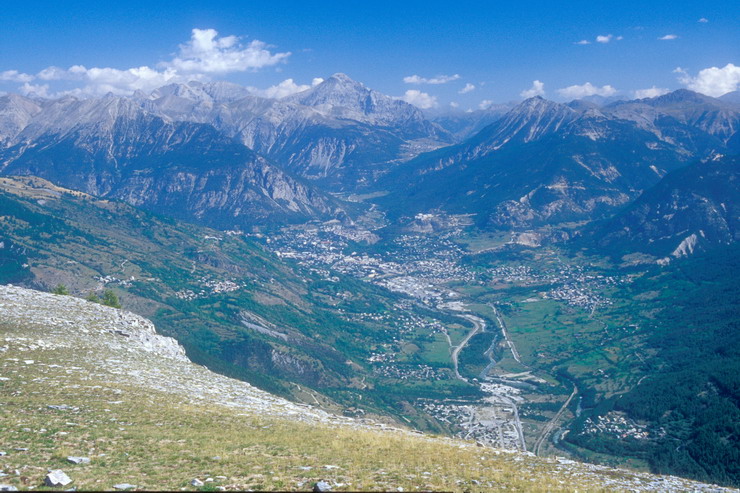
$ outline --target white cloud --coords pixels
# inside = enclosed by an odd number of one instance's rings
[[[426,93],[422,92],[418,90],[413,89],[411,90],[407,90],[404,95],[400,99],[417,107],[423,109],[429,109],[437,106],[437,98]]]
[[[459,107],[459,103],[452,101],[454,102],[450,102],[449,105],[450,107],[455,109]]]
[[[658,38],[658,40],[674,40],[678,38],[679,36],[675,34],[667,34],[663,36]]]
[[[531,88],[523,91],[520,94],[521,97],[526,99],[531,98],[537,96],[545,96],[544,83],[538,80],[534,80]]]
[[[18,90],[38,95],[52,96],[48,85],[33,85],[28,83],[36,80],[47,81],[68,81],[81,83],[79,87],[65,92],[82,96],[104,95],[109,92],[121,95],[131,94],[137,90],[150,91],[170,83],[197,80],[202,81],[209,80],[212,75],[222,75],[233,72],[253,71],[286,61],[290,53],[273,53],[264,42],[255,39],[243,46],[237,36],[228,36],[220,37],[215,29],[193,29],[190,41],[179,46],[179,50],[172,60],[159,63],[156,68],[145,66],[122,69],[106,67],[87,68],[81,65],[74,65],[67,69],[54,66],[47,67],[34,76],[11,70],[0,73],[0,80],[25,83]],[[283,87],[274,87],[273,92],[277,94],[294,89],[283,81]]]
[[[161,63],[162,66],[186,73],[223,74],[234,72],[252,71],[283,62],[291,53],[274,53],[270,52],[268,45],[258,40],[253,40],[245,46],[239,43],[239,38],[232,36],[218,37],[218,32],[213,29],[196,29],[192,29],[191,41],[180,46],[180,52],[172,61]]]
[[[75,65],[66,70],[56,67],[50,67],[41,71],[36,77],[41,80],[50,81],[62,80],[83,82],[84,86],[68,92],[81,96],[102,95],[109,93],[120,95],[126,95],[138,90],[145,91],[150,91],[172,82],[184,82],[188,80],[202,80],[206,78],[199,74],[192,74],[186,77],[181,76],[174,69],[166,69],[161,71],[145,66],[123,70],[112,68],[87,68],[81,65]]]
[[[634,97],[637,99],[651,98],[660,96],[668,93],[670,90],[666,88],[660,88],[653,86],[650,88],[637,90],[633,91]]]
[[[594,86],[589,81],[582,85],[574,85],[564,88],[558,89],[557,91],[562,98],[569,99],[579,99],[584,97],[596,95],[606,97],[612,96],[617,93],[617,90],[610,85],[605,85],[601,87]]]
[[[314,78],[311,85],[302,85],[296,84],[292,78],[289,78],[276,85],[270,87],[264,90],[260,90],[252,87],[247,88],[252,92],[260,96],[268,98],[279,99],[304,91],[323,82],[324,79],[320,78]]]
[[[0,81],[21,82],[25,83],[30,82],[34,80],[33,76],[28,74],[22,73],[16,70],[7,70],[0,73]]]
[[[69,71],[55,66],[51,66],[44,69],[37,74],[36,73],[36,78],[47,81],[56,80],[71,80],[76,74],[73,72],[71,67]],[[80,66],[74,66],[77,67],[82,67]]]
[[[458,91],[458,94],[466,94],[471,92],[475,90],[476,86],[475,85],[470,83],[466,83],[466,84],[463,88]]]
[[[19,89],[20,93],[25,96],[35,96],[43,98],[49,98],[49,84],[36,85],[25,82]]]
[[[574,43],[574,44],[579,45],[587,45],[591,44],[591,42],[585,39],[583,39],[579,41]]]
[[[484,110],[488,109],[490,107],[494,104],[494,101],[490,100],[483,100],[478,104],[479,109]]]
[[[430,78],[426,78],[416,75],[407,76],[403,78],[403,82],[410,84],[433,84],[431,85],[445,84],[452,81],[458,80],[461,76],[458,74],[450,75],[438,75],[434,77]]]
[[[740,89],[740,68],[729,62],[725,67],[721,68],[716,67],[712,67],[701,70],[695,77],[690,76],[687,71],[679,67],[673,71],[678,74],[678,80],[689,89],[712,97],[716,97]]]
[[[598,43],[606,44],[612,41],[619,41],[624,39],[623,36],[614,36],[612,33],[607,35],[600,35],[596,36],[595,41]],[[590,44],[586,40],[582,40],[576,44]]]
[[[710,21],[706,18],[703,17],[697,20],[699,21],[696,22],[703,23],[707,23]]]

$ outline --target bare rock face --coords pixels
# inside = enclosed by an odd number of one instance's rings
[[[154,326],[152,322],[133,313],[117,310],[116,313],[111,314],[117,325],[125,326],[129,330],[113,329],[109,329],[109,332],[119,336],[128,337],[139,343],[142,350],[154,353],[164,357],[182,361],[188,361],[184,350],[175,339],[157,334]]]

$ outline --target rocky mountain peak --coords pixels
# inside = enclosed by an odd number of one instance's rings
[[[354,80],[344,73],[338,72],[329,77],[325,82],[355,86],[364,87],[364,85]]]
[[[541,113],[557,111],[558,112],[566,112],[573,111],[567,105],[555,102],[544,98],[540,96],[535,96],[525,100],[509,112],[513,114],[532,113]]]
[[[283,99],[282,101],[296,103],[311,107],[323,115],[329,117],[356,121],[368,124],[390,127],[412,127],[403,130],[409,133],[429,136],[440,131],[427,122],[420,110],[413,105],[371,89],[342,73],[336,73],[321,83],[305,91]]]
[[[0,145],[12,139],[30,123],[34,116],[41,112],[41,105],[37,102],[16,94],[8,94],[0,98]]]
[[[511,141],[529,142],[537,139],[547,134],[555,132],[578,118],[579,113],[566,105],[547,100],[539,96],[535,96],[524,101],[509,111],[501,120],[479,134],[478,139],[482,141],[482,145],[489,149],[496,150]]]
[[[709,103],[711,104],[716,102],[715,98],[709,97],[687,89],[679,89],[661,96],[650,98],[647,102],[650,104],[658,106],[665,104],[686,103],[700,103],[704,104]]]
[[[366,107],[362,107],[368,98],[372,99],[374,91],[372,91],[360,83],[353,80],[346,75],[338,72],[314,87],[284,99],[296,102],[307,106],[318,107],[342,107],[363,110],[363,113],[368,113],[371,108]]]

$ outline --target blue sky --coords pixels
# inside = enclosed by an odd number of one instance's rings
[[[0,90],[51,94],[71,90],[83,95],[149,89],[161,82],[190,79],[234,81],[271,96],[280,95],[311,85],[312,81],[340,71],[386,94],[405,98],[421,106],[444,108],[454,101],[462,108],[476,108],[488,101],[505,102],[536,94],[562,100],[592,94],[628,96],[654,94],[684,86],[714,95],[737,88],[740,78],[740,3],[736,1],[698,2],[579,2],[336,2],[210,2],[15,2],[4,2],[0,17]]]

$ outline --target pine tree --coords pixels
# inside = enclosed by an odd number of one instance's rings
[[[120,308],[122,306],[118,297],[112,290],[109,289],[104,291],[102,298],[100,302],[104,305],[116,308]]]
[[[54,294],[61,295],[68,295],[70,294],[67,287],[63,284],[59,283],[56,287],[52,289],[52,293]]]

